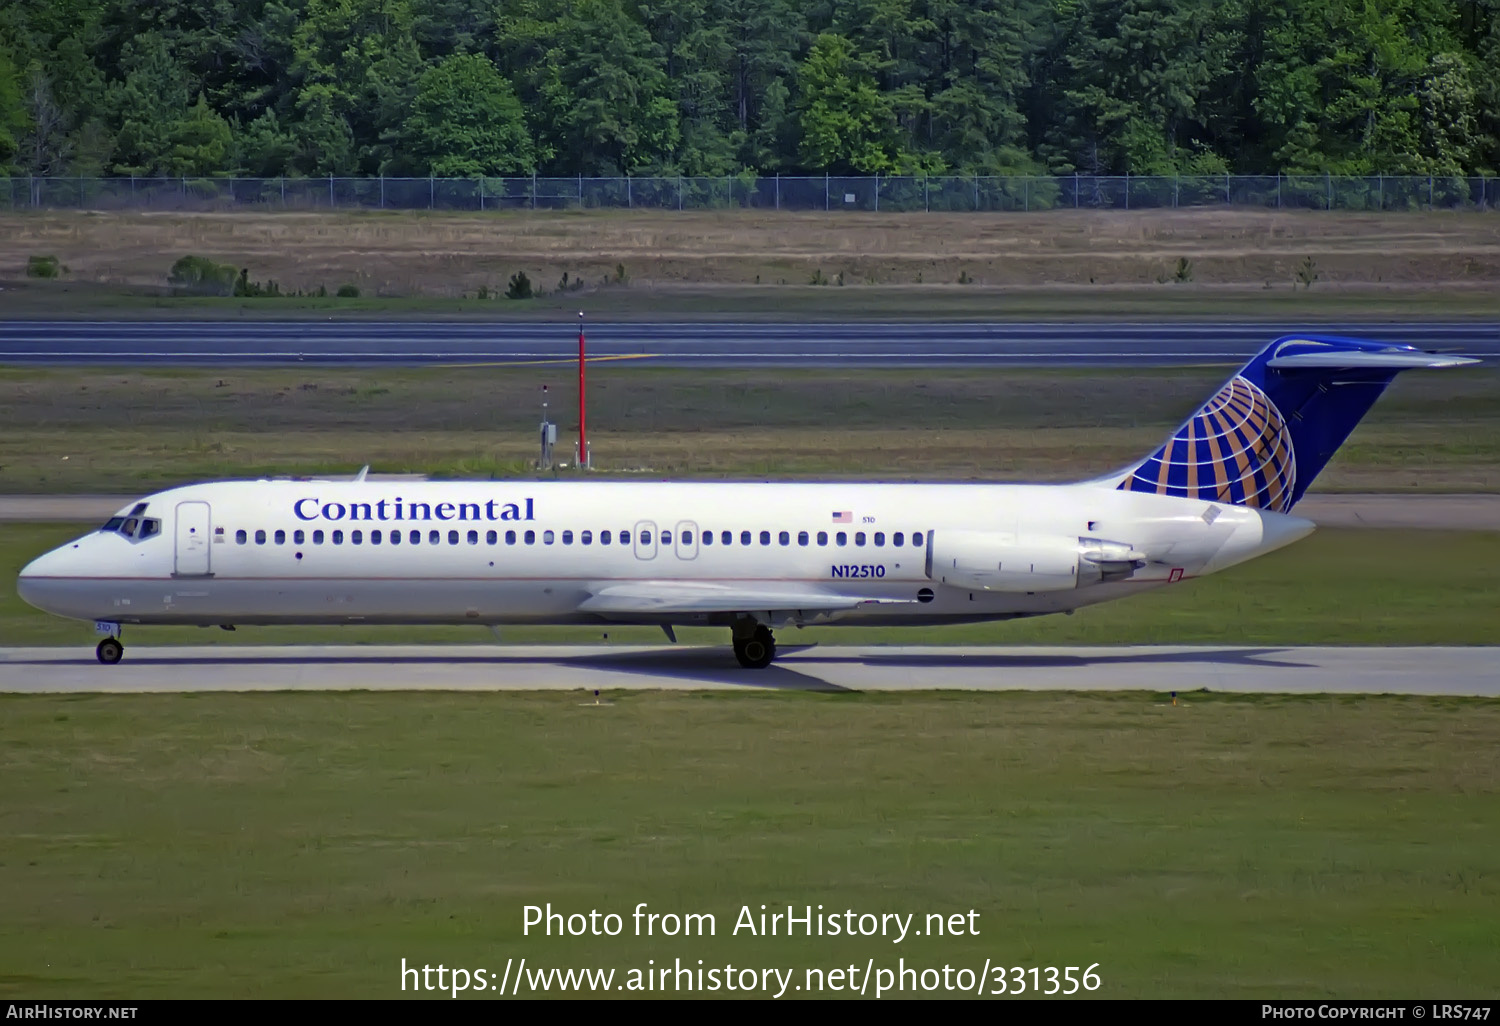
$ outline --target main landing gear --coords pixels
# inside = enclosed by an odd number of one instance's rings
[[[96,655],[100,663],[107,665],[113,665],[119,663],[123,655],[123,645],[117,637],[110,636],[100,641],[96,649]]]
[[[745,630],[736,625],[733,647],[735,655],[741,666],[750,669],[759,669],[767,667],[773,660],[775,655],[775,642],[771,631],[764,625],[757,624],[753,624]]]

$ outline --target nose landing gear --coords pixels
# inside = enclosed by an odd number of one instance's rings
[[[117,637],[108,637],[100,641],[96,649],[96,655],[100,663],[107,665],[117,664],[123,656],[123,645]]]
[[[771,631],[765,625],[755,624],[752,630],[742,633],[737,627],[733,642],[734,653],[741,666],[750,669],[759,669],[767,667],[773,660],[775,655],[775,642]]]

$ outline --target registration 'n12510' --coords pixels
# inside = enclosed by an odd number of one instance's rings
[[[831,570],[831,578],[884,578],[886,568],[882,565],[858,564],[856,565],[832,565]]]

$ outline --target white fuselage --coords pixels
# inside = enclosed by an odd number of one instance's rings
[[[1294,541],[1313,529],[1304,519],[1229,505],[1125,491],[1095,484],[1045,485],[352,481],[278,480],[215,482],[173,489],[141,499],[161,527],[151,537],[127,537],[115,530],[90,533],[37,559],[21,573],[19,592],[31,604],[68,617],[131,624],[443,623],[728,623],[741,612],[775,623],[911,624],[996,619],[1064,611],[1209,573]],[[1038,539],[1065,549],[1099,538],[1142,557],[1129,573],[1065,586],[1008,582],[996,587],[933,564],[935,538],[950,548],[968,538],[994,538],[1001,551],[1032,551]],[[699,585],[746,596],[743,610],[673,608],[673,590]],[[654,604],[590,606],[590,599],[622,586],[667,595]],[[824,594],[862,599],[852,608],[817,611]],[[792,595],[772,610],[768,594]]]

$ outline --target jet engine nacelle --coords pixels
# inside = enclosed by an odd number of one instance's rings
[[[1127,578],[1146,562],[1147,556],[1126,543],[1074,536],[1034,535],[939,529],[929,534],[926,567],[927,577],[939,583],[976,590],[1008,592],[1046,592],[1070,590],[1084,585]]]

